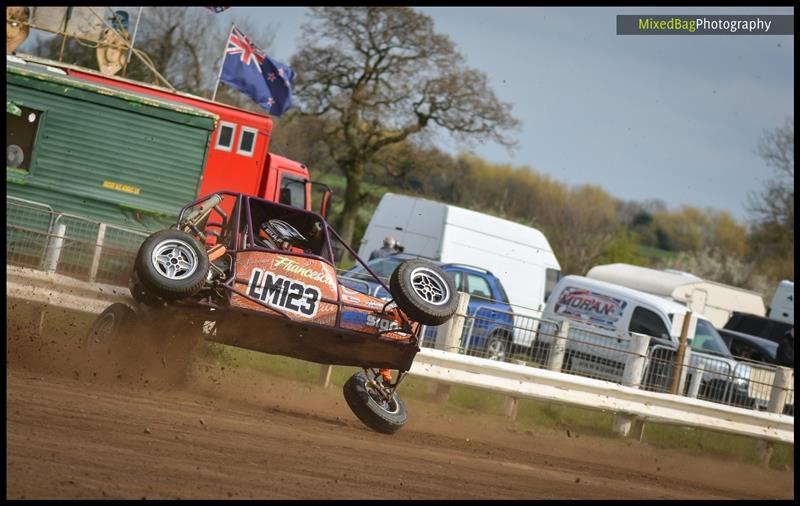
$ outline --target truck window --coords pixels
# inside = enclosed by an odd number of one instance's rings
[[[669,339],[669,331],[663,320],[653,311],[637,306],[633,312],[629,326],[629,332],[635,332],[651,336]]]
[[[692,350],[703,351],[710,351],[730,357],[730,352],[722,339],[711,323],[705,320],[698,319],[694,338],[691,344]]]
[[[470,295],[487,299],[491,299],[492,297],[491,289],[487,281],[483,277],[472,274],[467,274],[467,290]]]
[[[546,303],[548,299],[554,288],[560,279],[561,277],[561,271],[555,269],[547,268],[546,270],[545,289],[545,293],[544,300]]]
[[[40,120],[42,115],[41,111],[22,106],[18,106],[11,112],[7,106],[7,168],[12,168],[30,172],[30,165],[32,153]]]
[[[244,156],[252,156],[255,149],[257,130],[254,128],[242,127],[241,130],[239,143],[237,153]]]
[[[459,271],[445,271],[445,274],[453,280],[457,291],[462,291],[462,273]]]
[[[296,176],[284,175],[281,179],[279,202],[291,206],[305,209],[305,185],[304,180],[297,177]]]
[[[506,293],[502,284],[499,279],[495,278],[496,283],[498,291],[498,301],[501,302],[505,303],[509,303],[508,297]]]
[[[232,148],[236,125],[232,123],[221,122],[219,127],[215,149],[225,151],[231,151]]]

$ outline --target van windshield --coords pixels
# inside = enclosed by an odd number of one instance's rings
[[[691,345],[693,350],[715,353],[729,357],[732,355],[719,334],[710,322],[702,319],[698,319],[694,338]]]
[[[369,267],[373,270],[378,277],[384,280],[388,280],[393,272],[401,262],[407,259],[407,257],[391,256],[372,260],[368,262]],[[345,275],[348,277],[370,281],[375,281],[362,265],[358,264]]]

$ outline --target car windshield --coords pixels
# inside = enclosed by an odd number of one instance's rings
[[[406,259],[405,257],[392,256],[375,259],[367,263],[376,275],[385,281],[389,279],[392,273],[402,261]],[[363,266],[359,264],[343,275],[351,278],[369,281],[374,281],[371,275],[365,270]]]
[[[714,353],[726,356],[732,355],[719,334],[710,322],[702,319],[698,319],[694,338],[691,345],[694,350]]]

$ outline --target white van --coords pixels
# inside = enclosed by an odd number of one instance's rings
[[[660,270],[622,263],[596,265],[587,272],[586,277],[624,286],[677,301],[689,307],[693,312],[702,314],[718,328],[723,328],[734,312],[742,312],[762,316],[766,316],[766,308],[761,294],[748,290],[702,279],[689,273],[678,271]]]
[[[628,339],[631,332],[651,335],[650,352],[652,358],[655,347],[659,347],[663,357],[675,355],[671,351],[677,349],[684,317],[689,310],[685,305],[657,296],[629,288],[585,277],[569,275],[562,278],[555,287],[544,311],[544,319],[559,323],[565,319],[570,320],[564,367],[569,370],[613,381],[621,380],[625,362]],[[692,351],[689,371],[704,367],[704,384],[708,385],[706,395],[701,386],[701,396],[712,398],[714,394],[727,395],[727,392],[717,392],[719,384],[726,385],[730,377],[734,377],[734,389],[732,394],[740,404],[747,404],[747,381],[751,372],[748,366],[737,362],[712,324],[701,314],[693,313],[688,336]],[[557,325],[544,322],[539,327],[536,349],[550,348]],[[716,380],[714,389],[710,389],[712,380]]]
[[[782,280],[779,284],[775,292],[771,302],[768,317],[772,319],[794,324],[794,305],[793,301],[794,293],[794,281]]]
[[[540,317],[547,297],[559,278],[561,268],[545,236],[539,230],[500,218],[458,207],[416,197],[386,193],[379,203],[362,239],[358,253],[363,258],[368,258],[371,252],[381,247],[383,239],[389,235],[393,235],[404,252],[447,263],[457,263],[476,266],[489,270],[502,281],[515,314],[514,345],[530,346],[535,331],[534,320],[525,316]]]

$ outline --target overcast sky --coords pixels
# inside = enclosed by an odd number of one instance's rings
[[[513,113],[522,121],[518,148],[512,155],[498,145],[475,146],[474,151],[488,161],[529,167],[570,185],[597,184],[616,197],[627,200],[663,199],[672,210],[684,204],[727,210],[740,220],[746,220],[746,195],[772,174],[754,152],[763,130],[781,126],[794,109],[793,36],[616,36],[616,14],[794,14],[793,8],[651,8],[427,7],[418,9],[432,17],[437,31],[449,35],[471,66],[486,73],[500,100],[513,104]],[[305,8],[237,7],[217,16],[224,23],[229,23],[234,11],[275,27],[272,56],[287,62],[296,51],[300,26],[307,18]]]
[[[432,17],[436,31],[450,36],[470,66],[486,73],[499,99],[512,104],[513,114],[523,122],[517,135],[518,147],[512,154],[496,144],[474,145],[473,152],[492,162],[526,166],[569,185],[592,184],[601,186],[613,196],[626,200],[662,199],[673,210],[684,204],[726,210],[742,222],[747,218],[746,196],[773,174],[754,152],[764,130],[781,126],[794,109],[794,36],[746,35],[680,36],[616,36],[616,14],[794,14],[793,8],[655,8],[427,7],[418,9]],[[254,23],[272,26],[275,31],[270,55],[287,63],[296,50],[302,23],[307,20],[307,7],[233,7],[215,16],[227,29],[233,18],[249,17]],[[457,146],[441,145],[453,153]]]

